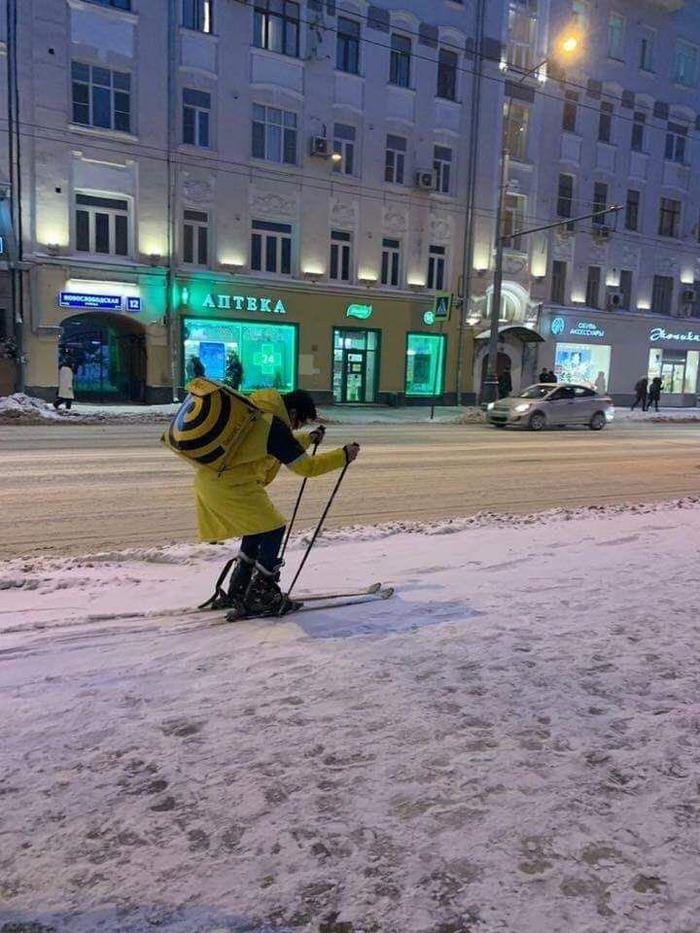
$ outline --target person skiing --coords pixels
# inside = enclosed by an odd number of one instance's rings
[[[229,622],[246,615],[282,615],[299,607],[299,603],[288,599],[279,586],[282,561],[278,558],[287,520],[274,506],[265,489],[276,477],[282,463],[302,477],[315,477],[343,467],[357,458],[361,447],[355,442],[313,457],[307,456],[306,449],[312,442],[321,442],[326,430],[322,425],[309,433],[299,432],[300,428],[317,419],[316,407],[308,391],[297,390],[283,395],[271,388],[252,392],[249,400],[265,414],[253,431],[246,437],[227,468],[220,475],[203,467],[198,468],[195,475],[195,490],[198,531],[201,540],[211,542],[235,537],[242,539],[226,593],[218,591],[209,603],[212,608],[230,608],[227,618]]]
[[[641,377],[634,386],[635,396],[635,400],[630,409],[633,410],[641,403],[643,412],[647,410],[648,381],[648,377]]]
[[[648,390],[646,410],[650,411],[653,404],[657,413],[659,410],[659,404],[662,387],[662,379],[657,376],[652,381]]]

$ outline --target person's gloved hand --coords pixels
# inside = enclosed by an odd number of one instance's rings
[[[360,451],[360,445],[355,442],[344,446],[346,456],[346,460],[348,464],[354,461],[357,457]]]
[[[326,431],[325,425],[320,425],[310,432],[310,437],[313,444],[320,445],[324,438]]]

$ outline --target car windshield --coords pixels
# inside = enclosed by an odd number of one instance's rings
[[[533,385],[522,392],[519,397],[527,399],[538,399],[543,398],[551,392],[554,386],[550,385],[539,384],[537,385]]]

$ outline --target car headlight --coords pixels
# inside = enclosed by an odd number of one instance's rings
[[[493,410],[495,406],[495,402],[492,402],[487,405],[487,410],[489,411]]]
[[[517,413],[521,413],[525,412],[529,409],[530,405],[529,403],[524,403],[516,406],[515,405],[514,411]]]

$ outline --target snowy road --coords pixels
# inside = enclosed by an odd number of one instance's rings
[[[700,506],[689,502],[633,511],[490,523],[457,531],[448,527],[326,544],[313,556],[313,579],[336,587],[381,576],[399,587],[394,601],[227,627],[152,618],[88,619],[91,613],[189,604],[207,593],[218,566],[215,548],[187,548],[93,561],[40,559],[14,562],[0,615],[0,929],[41,933],[364,933],[698,933],[700,920],[700,729],[697,579]]]
[[[331,426],[328,442],[362,441],[362,457],[350,471],[333,508],[330,525],[379,522],[400,519],[426,520],[452,515],[470,515],[481,509],[518,512],[602,502],[649,501],[696,493],[700,488],[700,425],[620,424],[598,435],[582,429],[538,434],[496,432],[483,426],[436,425],[399,425]],[[190,470],[157,444],[163,425],[0,426],[0,559],[26,554],[74,553],[192,540],[194,533]],[[330,490],[331,478],[310,483],[300,520],[307,527],[315,521]],[[278,502],[289,510],[300,481],[283,470],[274,490]]]

